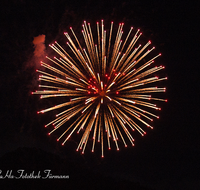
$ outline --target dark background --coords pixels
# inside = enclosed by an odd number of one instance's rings
[[[11,0],[1,2],[0,51],[0,74],[1,104],[0,147],[0,171],[23,169],[27,171],[51,169],[53,174],[70,175],[70,180],[0,180],[3,189],[10,189],[20,185],[22,189],[58,188],[73,189],[137,189],[176,190],[200,189],[200,163],[199,116],[200,112],[199,105],[199,74],[200,64],[198,59],[199,55],[199,7],[196,1],[164,1],[148,1],[140,0],[108,1],[104,0],[100,1],[77,1],[59,0],[39,1]],[[32,42],[34,37],[43,34],[47,37],[45,43],[48,52],[48,44],[54,42],[55,39],[62,39],[63,31],[68,31],[71,25],[77,34],[81,29],[81,25],[85,19],[92,24],[103,19],[107,23],[113,20],[116,25],[120,22],[124,22],[128,32],[131,26],[141,29],[145,37],[151,40],[162,56],[159,60],[161,64],[166,66],[165,72],[168,77],[166,84],[167,89],[166,96],[169,102],[163,105],[160,114],[160,119],[154,122],[154,130],[148,132],[145,137],[136,139],[135,147],[123,148],[118,152],[114,150],[105,152],[105,158],[101,159],[98,151],[91,155],[89,148],[84,156],[75,151],[78,142],[72,139],[63,147],[52,137],[47,136],[48,130],[43,127],[49,120],[50,115],[37,115],[36,113],[43,105],[38,96],[32,96],[31,92],[37,89],[37,75],[35,71],[39,66],[33,55],[34,47]]]

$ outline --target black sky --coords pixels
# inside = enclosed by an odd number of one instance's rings
[[[37,1],[13,0],[2,2],[0,35],[1,43],[1,60],[0,79],[1,99],[0,154],[3,165],[9,167],[11,163],[15,163],[15,155],[18,160],[22,151],[21,163],[15,164],[16,169],[20,167],[29,168],[35,161],[34,159],[27,163],[23,154],[31,155],[35,153],[36,159],[45,153],[56,156],[55,160],[49,163],[54,170],[54,163],[61,160],[65,163],[69,160],[74,164],[75,172],[79,167],[87,170],[85,175],[86,181],[94,174],[98,174],[107,179],[111,177],[115,180],[121,179],[140,184],[147,187],[160,190],[193,189],[200,189],[200,163],[199,116],[200,112],[199,103],[199,55],[199,6],[193,1],[155,1],[133,0],[115,1],[68,1],[64,0],[56,1]],[[37,89],[37,75],[35,71],[37,65],[33,55],[34,49],[32,42],[34,37],[43,34],[47,37],[45,43],[47,48],[46,53],[50,52],[47,45],[55,40],[61,40],[64,31],[69,31],[70,25],[78,33],[81,29],[81,25],[84,20],[94,23],[102,19],[109,24],[112,20],[116,25],[120,22],[124,22],[127,30],[132,26],[140,28],[146,37],[151,40],[162,55],[159,61],[166,66],[165,72],[168,77],[166,84],[167,90],[166,95],[169,102],[162,107],[160,119],[154,122],[154,130],[148,132],[144,138],[138,137],[134,148],[121,149],[119,153],[114,150],[106,152],[105,159],[101,159],[98,153],[93,155],[87,150],[85,156],[81,156],[75,151],[77,143],[72,140],[63,147],[55,141],[55,137],[47,137],[47,131],[43,126],[49,121],[48,116],[35,114],[43,106],[38,96],[32,96],[31,92]],[[40,170],[44,160],[35,168]],[[56,163],[55,165],[59,168],[64,165]],[[76,182],[72,180],[70,187]],[[10,158],[7,163],[4,158]],[[26,146],[30,149],[22,149]],[[24,167],[22,162],[26,163]]]

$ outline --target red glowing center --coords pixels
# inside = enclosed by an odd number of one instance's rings
[[[105,96],[106,92],[104,91],[102,91],[98,94],[100,94],[100,96]]]

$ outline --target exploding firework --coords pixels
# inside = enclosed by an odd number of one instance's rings
[[[160,109],[154,102],[167,100],[151,96],[159,92],[165,92],[165,88],[151,86],[156,82],[166,80],[168,77],[160,78],[154,74],[163,69],[163,66],[152,66],[155,59],[161,55],[152,56],[149,61],[144,61],[155,48],[147,49],[150,45],[152,41],[148,41],[143,47],[137,44],[139,39],[142,34],[139,29],[134,33],[132,26],[124,41],[122,41],[123,28],[124,24],[120,22],[116,36],[113,40],[113,23],[112,21],[108,34],[104,27],[103,19],[100,24],[97,21],[96,40],[93,36],[93,34],[90,24],[84,21],[82,33],[87,49],[83,49],[79,41],[72,28],[70,27],[72,39],[68,33],[64,33],[68,41],[67,45],[70,49],[67,51],[57,42],[49,46],[61,57],[56,57],[52,58],[46,56],[51,65],[41,61],[41,66],[45,68],[48,72],[37,70],[40,74],[39,79],[42,83],[39,87],[46,90],[33,92],[33,94],[41,94],[40,98],[49,98],[54,97],[58,98],[65,97],[65,102],[55,106],[37,112],[40,113],[45,113],[52,110],[63,109],[56,115],[56,119],[44,126],[47,127],[53,124],[54,128],[49,133],[49,135],[61,128],[64,128],[57,140],[62,142],[63,146],[75,131],[78,133],[82,131],[83,135],[78,145],[77,149],[84,153],[88,140],[91,141],[91,150],[94,151],[96,141],[100,143],[102,157],[104,157],[104,147],[107,143],[108,149],[111,149],[111,144],[114,143],[118,151],[120,141],[127,148],[127,139],[133,147],[134,145],[134,139],[132,135],[132,131],[137,130],[143,137],[146,133],[143,128],[148,127],[154,129],[149,123],[153,121],[153,118],[160,118],[151,111]],[[65,124],[67,121],[70,125]],[[71,118],[72,122],[68,122]]]

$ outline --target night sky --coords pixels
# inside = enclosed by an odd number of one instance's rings
[[[200,64],[198,59],[200,38],[199,21],[199,7],[196,2],[188,1],[168,0],[158,1],[131,0],[99,1],[85,0],[79,1],[58,0],[40,1],[10,0],[1,2],[0,46],[1,50],[0,77],[1,100],[0,153],[0,167],[1,171],[24,169],[28,171],[50,169],[56,174],[62,174],[69,175],[71,179],[65,180],[0,180],[0,184],[5,185],[5,189],[10,189],[16,185],[26,188],[38,189],[50,187],[72,189],[108,189],[117,188],[121,189],[190,190],[200,190],[200,143],[199,134],[200,130],[199,119],[200,110],[199,105],[199,78]],[[81,37],[81,25],[85,19],[93,25],[102,18],[108,25],[112,20],[117,27],[119,22],[124,22],[126,31],[132,26],[141,29],[145,38],[152,41],[158,53],[163,55],[156,62],[166,67],[165,72],[168,79],[165,83],[167,90],[165,95],[169,102],[162,104],[162,109],[159,113],[160,119],[153,122],[154,130],[148,130],[145,137],[135,136],[135,147],[121,148],[119,152],[113,149],[105,152],[105,158],[100,158],[100,150],[92,154],[87,147],[85,155],[81,155],[75,151],[78,143],[77,137],[72,138],[64,147],[56,141],[56,136],[47,136],[48,130],[43,127],[54,116],[50,113],[38,116],[37,111],[45,106],[38,96],[34,96],[30,93],[38,89],[38,74],[34,71],[40,67],[39,59],[34,56],[34,49],[33,40],[35,36],[45,35],[45,54],[52,54],[48,46],[56,40],[66,40],[63,34],[71,25],[80,39]],[[47,100],[46,105],[51,103]]]

